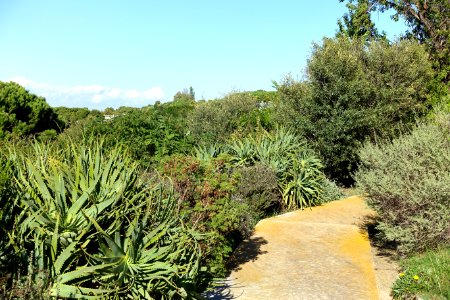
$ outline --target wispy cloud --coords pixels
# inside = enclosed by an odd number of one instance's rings
[[[155,101],[163,99],[164,93],[161,87],[154,87],[141,91],[133,89],[126,90],[115,87],[107,87],[99,85],[67,86],[54,85],[46,83],[41,83],[22,77],[14,77],[5,81],[13,81],[23,86],[37,95],[45,97],[47,101],[51,106],[84,107],[99,109],[103,109],[107,107],[111,107],[116,108],[122,106],[128,106],[139,107],[154,103]]]

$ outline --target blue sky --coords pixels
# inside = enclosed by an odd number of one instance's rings
[[[333,37],[337,28],[337,21],[346,11],[345,5],[337,0],[319,0],[239,1],[235,0],[221,1],[204,0],[176,1],[60,0],[13,0],[0,0],[0,81],[17,81],[36,94],[44,96],[51,106],[85,107],[101,109],[125,105],[139,107],[153,103],[157,100],[170,101],[176,92],[192,86],[195,90],[197,99],[209,99],[221,97],[229,92],[261,89],[272,90],[272,80],[280,81],[287,73],[301,79],[311,48],[311,43],[320,41],[325,36]],[[389,16],[376,14],[372,17],[380,29],[387,31],[390,37],[399,34],[405,30],[404,24],[391,22]]]

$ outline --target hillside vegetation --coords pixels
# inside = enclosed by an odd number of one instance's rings
[[[377,241],[394,249],[403,260],[404,273],[395,284],[393,295],[398,298],[421,296],[448,298],[448,290],[440,287],[450,272],[447,258],[450,232],[450,104],[448,76],[448,5],[446,1],[415,1],[415,10],[411,11],[412,1],[349,0],[347,4],[349,11],[340,22],[337,35],[313,44],[304,80],[297,81],[289,77],[274,83],[275,91],[252,91],[231,93],[220,99],[196,101],[193,87],[177,93],[171,102],[151,104],[141,108],[123,107],[101,111],[84,108],[50,107],[43,98],[14,83],[0,83],[0,297],[9,299],[200,299],[203,292],[226,275],[229,258],[239,243],[248,237],[260,219],[290,210],[303,209],[342,198],[340,187],[358,187],[378,214]],[[370,19],[371,11],[392,9],[407,20],[409,31],[404,38],[392,41],[377,31]],[[426,272],[435,261],[443,261],[443,266]]]

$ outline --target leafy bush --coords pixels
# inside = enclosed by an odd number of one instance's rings
[[[0,81],[0,139],[12,135],[20,137],[37,134],[46,130],[51,130],[60,131],[64,126],[53,109],[46,103],[45,99],[28,92],[25,88],[16,83],[12,82],[5,83]]]
[[[358,162],[358,149],[367,138],[374,140],[378,136],[394,136],[398,133],[400,124],[411,124],[417,116],[427,111],[427,86],[432,77],[432,69],[425,49],[416,43],[409,41],[399,41],[390,45],[382,41],[376,41],[366,44],[364,40],[342,37],[331,39],[324,39],[322,44],[315,44],[307,68],[307,81],[299,83],[289,79],[277,86],[281,101],[275,110],[279,123],[287,125],[306,138],[313,149],[323,158],[326,174],[341,184],[350,185],[354,182],[351,175],[356,169]]]
[[[392,293],[395,299],[416,299],[417,296],[423,299],[450,299],[450,248],[446,247],[432,251],[430,250],[422,254],[417,255],[401,261],[401,266],[404,271],[400,273],[392,288]]]
[[[173,183],[179,201],[178,206],[185,217],[186,222],[201,233],[208,234],[208,238],[201,241],[203,252],[203,259],[207,264],[213,276],[222,276],[226,273],[225,264],[232,251],[246,235],[251,227],[248,216],[252,208],[240,201],[235,201],[231,196],[236,188],[237,178],[230,166],[226,156],[221,156],[204,161],[191,156],[175,155],[162,160],[161,174],[169,177]]]
[[[341,199],[344,195],[344,194],[334,181],[332,181],[327,178],[324,178],[322,182],[322,187],[323,191],[321,197],[322,204],[323,203]]]
[[[281,195],[278,189],[278,179],[274,170],[261,163],[256,163],[255,165],[246,167],[239,168],[237,171],[239,174],[239,179],[236,190],[232,196],[247,204],[251,209],[252,227],[248,229],[250,231],[262,217],[275,213],[281,209]]]
[[[261,107],[260,103],[265,103],[259,94],[245,93],[232,93],[221,99],[200,103],[198,103],[188,117],[189,121],[188,124],[190,132],[197,143],[206,145],[225,142],[233,133],[241,136],[251,132],[257,131],[263,128],[271,128],[270,112],[270,108],[265,107]]]
[[[379,145],[368,144],[361,150],[360,155],[362,163],[355,177],[359,187],[365,191],[369,203],[378,213],[380,220],[378,228],[382,232],[384,239],[398,244],[398,250],[402,253],[410,253],[414,251],[420,251],[450,241],[450,213],[449,209],[450,195],[450,114],[437,116],[434,123],[419,126],[410,133],[392,141],[378,144]]]
[[[242,139],[235,139],[230,143],[226,145],[224,151],[229,153],[232,163],[237,166],[251,166],[257,163],[262,164],[274,170],[278,180],[278,185],[281,192],[284,208],[290,209],[301,208],[317,205],[324,202],[323,197],[326,188],[331,188],[330,192],[335,188],[326,184],[325,177],[322,171],[323,167],[321,162],[306,145],[301,139],[292,132],[283,128],[279,128],[271,133],[264,132],[253,136],[251,135]]]
[[[141,299],[168,297],[183,298],[194,297],[199,284],[201,250],[197,240],[199,235],[184,226],[178,216],[176,202],[169,184],[152,185],[137,178],[137,165],[119,148],[104,154],[101,143],[92,142],[88,144],[69,144],[61,148],[35,143],[31,151],[11,153],[16,170],[15,177],[20,198],[21,219],[15,219],[15,229],[9,233],[17,256],[31,257],[29,269],[38,270],[38,274],[47,273],[50,284],[50,296],[61,298],[83,298],[98,299],[107,297]],[[26,270],[9,275],[20,280],[20,274],[26,274]]]
[[[68,138],[74,140],[81,141],[87,138],[101,136],[104,141],[103,148],[106,150],[115,148],[118,144],[125,145],[132,158],[143,166],[148,167],[156,165],[162,157],[176,153],[184,153],[190,151],[192,144],[192,140],[187,131],[186,116],[193,106],[192,101],[188,102],[180,100],[179,101],[167,103],[139,109],[127,109],[123,108],[117,111],[117,115],[112,119],[106,121],[102,115],[97,115],[92,113],[85,119],[79,122],[75,123],[72,127],[65,131],[61,139]]]

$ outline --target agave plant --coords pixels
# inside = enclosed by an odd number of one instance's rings
[[[24,156],[18,156],[16,182],[22,193],[21,204],[27,217],[21,222],[20,231],[22,237],[27,238],[31,236],[31,240],[35,243],[35,255],[39,260],[39,268],[48,268],[56,258],[58,251],[73,242],[81,239],[90,229],[89,217],[101,220],[109,219],[106,210],[116,204],[124,197],[130,197],[129,193],[136,178],[134,171],[135,165],[124,159],[119,159],[120,150],[113,151],[108,158],[101,154],[101,143],[97,143],[91,150],[87,145],[78,147],[71,143],[65,152],[35,143],[34,148],[34,155]],[[140,196],[138,192],[131,197],[137,198]],[[111,226],[116,226],[115,222],[111,222]]]
[[[304,151],[304,143],[294,134],[290,131],[282,127],[281,127],[272,133],[266,133],[257,137],[254,141],[254,145],[259,161],[275,170],[280,175],[287,171],[292,164],[291,159],[292,156]]]

